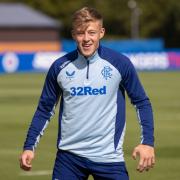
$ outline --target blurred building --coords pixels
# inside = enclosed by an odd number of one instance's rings
[[[62,26],[59,22],[46,15],[27,6],[23,4],[17,3],[0,3],[0,53],[9,51],[20,52],[25,52],[48,51],[57,51],[61,50],[61,47],[59,33]]]

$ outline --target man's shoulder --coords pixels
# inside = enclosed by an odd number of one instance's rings
[[[78,55],[78,54],[77,50],[73,50],[75,51],[72,51],[57,59],[56,59],[52,65],[53,66],[57,67],[55,66],[57,66],[61,69],[62,69],[68,64],[76,59],[77,59]]]
[[[75,51],[72,51],[57,59],[56,62],[58,63],[62,63],[66,61],[72,61],[76,59],[78,55],[78,54],[77,50],[73,50]]]
[[[125,55],[119,52],[107,47],[103,46],[101,46],[99,52],[100,57],[108,61],[113,64],[119,64],[123,65],[128,64],[130,63],[130,59]]]
[[[117,60],[123,61],[121,60],[125,61],[129,61],[129,58],[125,55],[117,51],[107,47],[103,46],[101,46],[100,49],[100,56],[105,58],[106,59],[110,59],[108,58],[112,59]]]

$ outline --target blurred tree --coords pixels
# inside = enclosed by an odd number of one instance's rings
[[[141,17],[141,37],[147,37],[149,38],[160,37],[164,38],[166,47],[180,47],[180,41],[177,39],[180,39],[180,4],[179,0],[166,0],[166,2],[163,0],[156,0],[146,1],[144,4],[144,0],[139,0],[139,3],[141,7],[143,15]]]
[[[131,11],[128,5],[128,0],[65,0],[0,0],[0,2],[18,2],[25,3],[43,12],[54,18],[63,22],[64,28],[61,34],[63,37],[70,38],[71,36],[70,32],[71,28],[71,16],[74,11],[84,6],[89,6],[97,8],[102,14],[104,18],[104,23],[106,30],[106,38],[131,38]],[[148,1],[142,0],[135,0],[140,10],[140,16],[139,38],[163,38],[165,41],[167,47],[180,47],[180,41],[177,40],[180,39],[180,4],[179,0],[152,0]]]

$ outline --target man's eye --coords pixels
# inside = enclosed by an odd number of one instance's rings
[[[75,34],[79,35],[83,35],[85,33],[81,32],[78,32]]]
[[[97,33],[94,31],[88,33],[91,35],[95,35]]]

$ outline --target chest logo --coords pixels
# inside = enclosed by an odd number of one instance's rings
[[[91,95],[92,96],[102,95],[106,95],[107,92],[106,87],[107,86],[104,86],[100,88],[94,88],[90,86],[85,86],[83,87],[71,87],[70,90],[70,95],[73,96],[87,96]]]
[[[109,80],[107,79],[112,77],[112,72],[111,74],[112,69],[108,66],[106,66],[102,69],[101,73],[103,77],[107,80]]]
[[[74,79],[75,71],[71,72],[66,71],[66,78],[72,79],[73,77]]]

